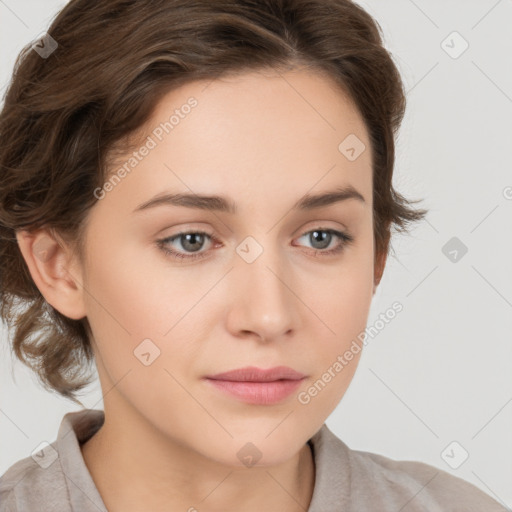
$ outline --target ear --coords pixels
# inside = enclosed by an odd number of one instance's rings
[[[41,229],[33,232],[23,231],[17,231],[16,236],[19,248],[27,265],[33,280],[46,301],[62,314],[67,317],[78,320],[86,316],[85,305],[83,300],[82,271],[77,261],[73,258],[71,250],[61,239],[47,229]]]
[[[384,270],[387,259],[387,252],[383,251],[377,255],[375,262],[374,277],[374,281],[373,296],[376,292],[376,290],[381,280]]]

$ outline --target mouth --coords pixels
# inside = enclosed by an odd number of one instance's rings
[[[306,377],[305,375],[285,366],[281,366],[265,370],[254,367],[246,367],[205,377],[205,380],[212,386],[223,393],[240,400],[246,403],[258,405],[266,405],[275,404],[283,401],[288,397],[299,387]]]

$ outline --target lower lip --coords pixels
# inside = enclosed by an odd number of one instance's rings
[[[300,386],[304,379],[296,380],[284,380],[268,382],[252,382],[230,381],[210,379],[205,379],[218,389],[231,395],[247,403],[261,405],[268,405],[280,402],[290,395]]]

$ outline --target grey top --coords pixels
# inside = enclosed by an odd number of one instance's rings
[[[506,508],[475,486],[436,467],[413,461],[397,461],[374,453],[352,450],[324,425],[309,441],[313,449],[316,472],[313,496],[308,512],[363,512],[367,511],[392,512],[507,512]],[[45,445],[40,452],[16,462],[0,478],[0,512],[39,512],[43,511],[66,512],[105,512],[106,508],[83,459],[79,445],[94,435],[104,422],[104,411],[95,409],[86,409],[64,414],[55,442]]]

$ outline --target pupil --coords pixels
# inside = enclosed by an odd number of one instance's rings
[[[188,234],[184,235],[185,243],[181,243],[184,248],[184,249],[194,251],[199,249],[202,244],[202,237],[203,235],[195,233],[191,234]],[[197,246],[198,239],[199,239],[199,246]],[[189,244],[192,246],[187,247],[187,244]],[[195,247],[193,246],[196,245]]]
[[[325,231],[313,231],[310,236],[313,237],[318,237],[322,243],[321,242],[321,247],[318,247],[320,250],[329,246],[331,234]],[[326,244],[325,240],[327,240]],[[314,240],[317,241],[319,240]]]

